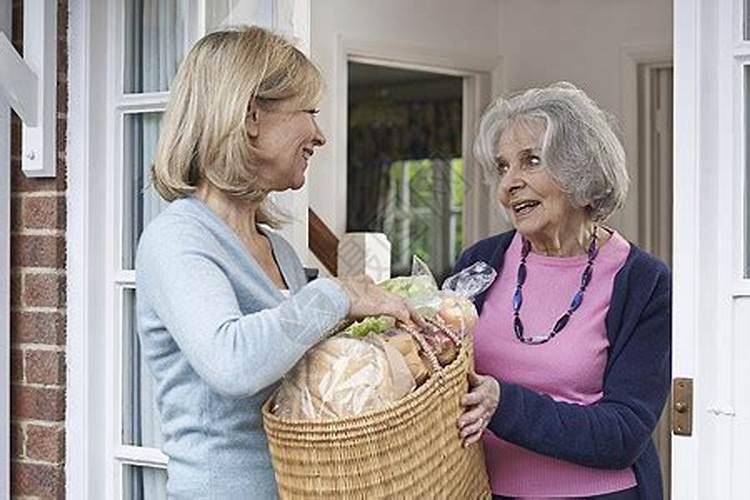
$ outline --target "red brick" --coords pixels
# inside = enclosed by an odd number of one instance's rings
[[[57,118],[56,143],[58,154],[64,153],[66,149],[67,127],[67,118]]]
[[[22,57],[23,53],[23,1],[18,4],[14,4],[12,11],[12,42],[14,47]]]
[[[65,430],[63,425],[44,426],[32,424],[28,424],[26,428],[26,441],[25,446],[27,458],[56,464],[63,463],[65,456]]]
[[[63,352],[28,349],[25,351],[24,366],[26,383],[34,384],[65,385],[65,356]]]
[[[23,428],[16,423],[11,423],[10,430],[10,448],[11,458],[22,458],[24,451],[24,435]]]
[[[65,401],[64,390],[61,388],[49,388],[31,387],[24,385],[11,385],[11,415],[13,419],[28,419],[54,421],[60,421],[64,420],[65,412]]]
[[[33,343],[49,345],[65,345],[66,339],[65,331],[66,327],[66,321],[65,314],[61,312],[45,312],[11,311],[11,341],[14,343]]]
[[[68,83],[64,80],[62,81],[58,79],[56,86],[56,90],[57,112],[67,115],[68,111]],[[58,49],[58,61],[61,55],[60,54],[65,52]]]
[[[63,236],[31,235],[13,235],[11,238],[11,265],[15,267],[42,267],[63,269],[65,266],[65,240]]]
[[[20,198],[12,198],[11,201],[10,213],[11,219],[11,231],[19,231],[23,227],[22,220],[22,207],[23,203]]]
[[[22,172],[20,162],[11,162],[11,183],[13,192],[55,191],[62,192],[66,190],[65,167],[64,157],[58,153],[56,175],[54,178],[29,178]],[[20,137],[18,149],[20,155]],[[12,151],[17,151],[14,147]]]
[[[11,307],[15,307],[21,305],[22,285],[22,278],[21,273],[16,271],[17,272],[11,272],[10,277],[10,288],[11,294],[10,301]]]
[[[25,306],[34,307],[54,307],[61,308],[65,307],[66,301],[66,276],[61,274],[45,273],[27,273],[24,277],[23,295],[22,302]]]
[[[11,464],[11,496],[27,496],[38,497],[42,499],[64,500],[65,496],[65,476],[63,466],[54,465],[34,464],[12,461]]]
[[[11,341],[14,343],[33,343],[49,345],[65,345],[66,339],[65,337],[66,319],[64,314],[60,312],[42,312],[12,311],[11,316]]]
[[[32,229],[64,229],[65,225],[66,205],[65,198],[54,196],[46,196],[42,197],[28,197],[23,199],[22,218],[22,223],[25,228]]]
[[[24,376],[23,363],[24,355],[22,350],[18,349],[11,349],[10,356],[10,380],[13,382],[23,382],[23,374]]]
[[[58,46],[67,46],[67,35],[69,19],[69,8],[67,0],[58,0],[58,7],[57,11],[58,19],[58,26],[57,30],[58,42]]]

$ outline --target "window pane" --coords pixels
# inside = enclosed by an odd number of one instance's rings
[[[166,491],[167,475],[166,470],[160,469],[126,465],[123,471],[123,500],[167,500],[167,495]]]
[[[144,113],[142,114],[125,114],[124,119],[124,156],[123,167],[124,171],[123,214],[123,236],[122,265],[124,269],[133,269],[138,239],[144,228],[167,204],[153,187],[151,183],[151,164],[158,139],[161,113]]]
[[[122,374],[122,443],[128,445],[160,448],[162,442],[158,409],[155,402],[155,395],[156,389],[154,380],[146,365],[141,352],[136,326],[135,306],[136,290],[131,288],[125,288],[123,292],[123,311]]]
[[[138,93],[164,91],[168,90],[169,86],[184,55],[187,37],[187,11],[189,3],[179,0],[126,0],[124,22],[124,57],[123,80],[125,93]]]
[[[744,0],[744,11],[743,15],[744,23],[744,40],[750,40],[750,0]]]

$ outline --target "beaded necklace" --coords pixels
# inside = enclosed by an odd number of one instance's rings
[[[579,308],[583,301],[585,291],[591,280],[593,272],[593,264],[598,254],[596,226],[594,226],[590,244],[587,251],[588,258],[586,267],[581,276],[579,289],[574,296],[567,310],[555,323],[550,334],[524,337],[524,326],[520,316],[520,312],[523,301],[523,295],[522,288],[527,276],[527,258],[531,250],[531,244],[524,236],[522,243],[521,258],[517,272],[517,283],[513,298],[513,329],[518,340],[526,344],[535,345],[546,343],[560,333],[568,323],[573,313]]]

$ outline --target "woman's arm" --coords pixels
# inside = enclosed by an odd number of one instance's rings
[[[309,348],[346,316],[350,305],[347,295],[341,286],[331,279],[319,279],[303,287],[300,291],[277,307],[246,315],[242,314],[232,285],[215,258],[206,249],[205,243],[192,232],[171,231],[174,240],[167,242],[162,234],[159,238],[143,238],[137,260],[138,290],[168,330],[194,370],[214,390],[227,396],[242,397],[252,395],[280,379]],[[140,324],[139,329],[148,329],[148,325]]]
[[[603,398],[591,406],[564,403],[515,384],[502,383],[500,403],[488,426],[498,437],[536,452],[589,467],[620,469],[632,465],[647,445],[658,420],[669,390],[670,380],[671,308],[670,280],[668,272],[664,271],[658,275],[651,289],[650,297],[635,325],[622,327],[632,329],[626,343],[612,363],[604,381]]]

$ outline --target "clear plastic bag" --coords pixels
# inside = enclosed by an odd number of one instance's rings
[[[442,367],[456,359],[459,348],[454,338],[461,339],[470,332],[477,320],[477,313],[471,299],[489,288],[496,276],[494,269],[484,263],[479,262],[446,279],[441,290],[424,262],[415,257],[412,268],[412,276],[393,278],[378,285],[403,297],[424,316],[434,320],[432,324],[419,332],[422,342],[416,342],[409,330],[416,329],[416,325],[400,327],[391,317],[374,317],[352,324],[341,333],[323,341],[309,351],[285,377],[275,397],[272,412],[284,418],[310,420],[327,420],[379,410],[405,396],[429,376],[428,364],[419,348],[419,344],[429,349]],[[446,334],[443,328],[434,325],[444,325],[452,334]]]
[[[361,339],[341,334],[325,340],[309,351],[285,377],[275,397],[273,412],[284,418],[308,420],[327,420],[379,410],[391,403],[399,400],[414,389],[415,381],[401,352],[374,334]]]

